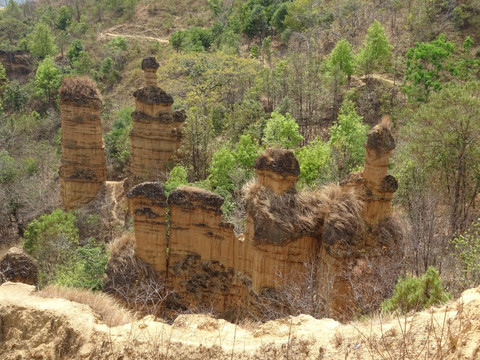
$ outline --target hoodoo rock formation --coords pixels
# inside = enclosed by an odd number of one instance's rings
[[[92,80],[85,77],[69,77],[63,79],[59,92],[60,100],[62,135],[62,150],[61,165],[59,173],[60,177],[60,188],[64,208],[68,210],[88,203],[96,197],[97,193],[106,180],[107,171],[103,140],[102,136],[101,117],[100,118],[102,102],[99,92]]]
[[[132,114],[133,126],[130,136],[131,155],[129,169],[135,184],[144,181],[154,181],[166,171],[178,149],[182,138],[181,127],[185,119],[185,113],[181,111],[172,112],[173,98],[157,86],[156,73],[159,66],[154,57],[148,57],[142,60],[142,66],[145,76],[146,86],[134,92],[136,110]]]
[[[379,266],[389,260],[398,252],[398,237],[391,217],[391,197],[396,188],[396,179],[386,174],[389,154],[394,148],[393,139],[387,127],[377,126],[369,132],[366,147],[366,165],[363,171],[352,175],[341,185],[330,185],[319,191],[297,192],[296,188],[299,172],[299,164],[291,150],[269,149],[255,161],[257,180],[246,187],[246,233],[236,237],[232,225],[223,221],[221,207],[224,199],[206,190],[183,186],[172,192],[168,198],[168,215],[167,217],[164,191],[162,183],[146,183],[138,185],[128,194],[134,219],[135,235],[138,256],[164,274],[166,283],[175,291],[175,308],[207,307],[224,314],[233,311],[258,312],[259,297],[275,294],[276,289],[306,281],[308,275],[310,283],[303,285],[315,288],[317,301],[323,304],[327,315],[344,320],[353,316],[358,306],[357,300],[378,304],[382,299],[373,289],[378,285]],[[387,287],[393,285],[398,274],[393,270],[389,276],[382,278]],[[165,237],[168,225],[168,251]],[[354,285],[361,282],[360,290]]]

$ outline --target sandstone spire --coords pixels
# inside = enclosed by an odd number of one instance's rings
[[[173,98],[157,86],[156,73],[159,66],[154,57],[143,58],[142,65],[145,76],[146,86],[134,92],[136,110],[132,113],[133,127],[130,136],[131,156],[129,169],[133,177],[134,183],[145,181],[153,181],[161,177],[171,163],[180,145],[182,136],[181,129],[182,124],[185,120],[185,115],[183,111],[172,111]]]
[[[60,96],[60,101],[62,136],[62,149],[61,166],[59,172],[61,193],[64,209],[71,209],[88,203],[96,197],[98,191],[106,179],[107,172],[100,115],[102,102],[98,89],[91,79],[84,77],[69,77],[63,79],[59,92]]]

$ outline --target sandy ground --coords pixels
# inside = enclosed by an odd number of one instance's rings
[[[111,328],[101,322],[97,315],[87,306],[62,299],[45,299],[37,296],[34,287],[16,283],[6,283],[0,286],[0,359],[140,359],[304,359],[480,359],[480,288],[466,291],[461,298],[444,306],[406,316],[375,317],[343,325],[331,319],[316,320],[306,314],[266,323],[237,325],[205,315],[180,315],[171,326],[149,317],[127,325]]]

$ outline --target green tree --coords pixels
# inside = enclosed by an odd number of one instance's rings
[[[366,38],[363,47],[359,52],[357,56],[357,62],[359,70],[365,75],[368,76],[375,72],[387,70],[390,66],[391,62],[391,52],[392,48],[386,36],[384,27],[376,20],[375,20],[372,25],[368,28]]]
[[[342,74],[347,77],[348,81],[350,81],[350,77],[354,72],[354,61],[355,61],[351,46],[351,45],[346,39],[342,39],[338,41],[335,47],[332,51],[328,63],[332,73],[336,73],[338,71]]]
[[[61,81],[62,76],[51,57],[46,57],[40,64],[37,70],[35,80],[35,85],[36,91],[39,96],[44,96],[49,104],[54,98],[56,93],[60,87]]]
[[[76,62],[80,55],[82,51],[84,51],[83,43],[78,39],[74,39],[76,40],[73,40],[66,55],[69,60],[71,65],[72,65]]]
[[[183,41],[184,39],[184,32],[180,30],[177,30],[170,36],[169,41],[170,45],[177,51],[181,50]]]
[[[454,43],[446,41],[444,34],[441,34],[437,39],[429,43],[418,43],[413,47],[409,49],[406,55],[405,84],[404,89],[410,100],[421,102],[427,101],[429,96],[432,91],[439,91],[446,79],[447,74],[455,71],[453,65],[449,60],[455,49]]]
[[[268,20],[263,6],[259,4],[255,4],[249,13],[245,20],[242,31],[250,38],[254,38],[255,36],[263,34],[268,28]]]
[[[57,21],[57,29],[65,31],[67,30],[71,23],[72,17],[72,15],[69,8],[65,6],[61,6],[59,10]]]
[[[281,114],[276,112],[272,112],[271,117],[266,124],[264,133],[263,142],[268,146],[279,146],[288,149],[293,148],[298,145],[303,140],[303,136],[299,132],[299,127],[295,119],[291,117],[289,113],[284,116]]]
[[[20,20],[24,17],[21,10],[18,4],[13,0],[8,0],[7,4],[3,10],[2,15],[3,18],[11,18],[15,19]]]
[[[364,154],[365,152],[364,145],[367,139],[367,134],[368,126],[362,123],[362,118],[356,111],[354,103],[350,100],[346,99],[341,106],[337,121],[333,125],[330,129],[330,137],[329,142],[331,149],[332,156],[335,166],[338,180],[342,179],[351,172],[359,169],[364,163]]]
[[[405,157],[421,165],[425,169],[428,187],[434,187],[449,209],[451,235],[464,229],[473,209],[475,200],[480,188],[480,124],[478,120],[480,116],[480,81],[471,81],[464,84],[454,82],[450,82],[444,85],[442,90],[437,93],[432,93],[429,102],[419,107],[412,116],[411,120],[403,131],[403,136],[409,140],[405,149],[406,153]]]
[[[28,35],[28,47],[33,56],[37,57],[41,59],[53,55],[57,52],[57,48],[55,44],[55,38],[49,26],[42,22],[39,22],[35,27],[32,33]]]
[[[295,153],[300,165],[300,177],[299,175],[300,184],[309,186],[319,184],[323,184],[331,179],[331,152],[330,145],[322,140],[317,138],[308,144],[298,149]]]

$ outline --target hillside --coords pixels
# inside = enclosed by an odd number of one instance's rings
[[[366,0],[41,0],[24,2],[8,0],[0,11],[0,285],[0,335],[0,357],[105,358],[217,358],[354,359],[479,358],[480,269],[480,3],[475,0],[412,0],[408,1]],[[83,299],[102,297],[123,319],[117,328],[87,303],[47,298],[52,288],[82,293]],[[41,291],[26,285],[8,283],[25,277]],[[112,305],[107,294],[122,304]]]

